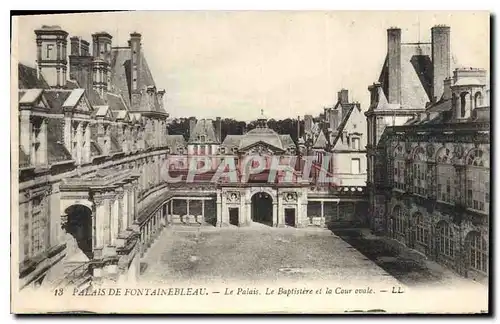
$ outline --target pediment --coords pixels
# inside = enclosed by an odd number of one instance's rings
[[[279,148],[262,141],[253,144],[246,147],[240,149],[239,151],[243,152],[249,155],[272,155],[283,152],[283,150]]]

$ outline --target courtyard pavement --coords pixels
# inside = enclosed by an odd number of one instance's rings
[[[344,283],[354,283],[367,282],[380,284],[385,286],[402,285],[396,279],[345,241],[327,229],[313,228],[298,229],[294,228],[274,228],[255,223],[248,227],[235,227],[223,228],[176,226],[165,229],[147,252],[142,261],[142,273],[141,278],[144,282],[161,284],[174,282],[205,283],[223,283],[232,281],[257,283],[267,281],[277,282],[292,281],[324,281]]]

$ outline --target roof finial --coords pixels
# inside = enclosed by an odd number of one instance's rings
[[[265,115],[263,113],[263,109],[261,109],[261,116]]]

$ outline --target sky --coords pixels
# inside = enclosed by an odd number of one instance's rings
[[[490,53],[489,14],[485,12],[449,11],[432,12],[322,11],[139,11],[133,12],[49,15],[20,17],[14,25],[14,46],[18,44],[18,50],[13,59],[34,67],[36,56],[35,30],[43,25],[59,25],[72,36],[80,36],[91,43],[91,33],[105,31],[113,36],[113,46],[125,46],[131,32],[141,32],[143,49],[157,86],[166,90],[165,107],[172,117],[186,117],[213,118],[217,116],[248,121],[257,118],[263,109],[265,117],[280,119],[308,114],[317,115],[326,107],[334,105],[337,99],[337,92],[342,88],[348,89],[350,101],[359,101],[363,110],[367,110],[369,102],[368,86],[377,80],[385,58],[387,45],[387,28],[394,27],[402,28],[402,42],[430,42],[430,27],[439,24],[451,26],[451,47],[455,66],[468,66],[489,69]]]

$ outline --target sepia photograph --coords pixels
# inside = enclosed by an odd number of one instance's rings
[[[419,314],[489,314],[490,230],[490,12],[482,11],[129,11],[12,16],[11,61],[11,313],[21,314],[78,312],[100,314],[334,314],[357,313]]]

